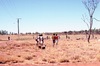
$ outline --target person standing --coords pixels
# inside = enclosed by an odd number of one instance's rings
[[[39,44],[43,44],[44,43],[44,39],[42,34],[39,34],[36,39],[37,45]]]
[[[39,34],[36,40],[37,42],[37,44],[36,44],[39,48],[44,49],[46,48],[46,45],[44,43],[44,39],[43,34]]]
[[[58,45],[58,41],[59,37],[58,35],[54,33],[52,36],[53,47],[56,45],[54,44]]]
[[[58,45],[58,41],[59,37],[56,33],[55,35],[55,44]]]
[[[43,34],[40,34],[39,37],[39,42],[42,46],[44,42]]]
[[[8,40],[10,40],[10,36],[8,36]]]
[[[55,44],[55,32],[52,36],[53,48]]]

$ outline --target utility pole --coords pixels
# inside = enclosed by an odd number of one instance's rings
[[[19,38],[19,20],[22,18],[17,18],[17,22],[18,32],[18,40]]]

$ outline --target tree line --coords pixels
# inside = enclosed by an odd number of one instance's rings
[[[84,34],[88,34],[89,32],[89,30],[81,30],[79,31],[66,31],[62,32],[65,34],[72,35]],[[91,29],[91,33],[94,34],[100,34],[100,29]]]
[[[0,35],[8,35],[8,31],[4,30],[0,30]]]
[[[75,35],[84,34],[88,34],[89,30],[82,30],[78,31],[69,31],[57,32],[53,32],[59,34],[64,35],[68,34],[69,35]],[[13,32],[8,33],[8,31],[4,30],[0,30],[0,35],[6,35],[10,34],[11,35],[17,35],[17,33],[13,33]],[[100,29],[93,29],[91,30],[92,34],[100,34]],[[39,32],[31,33],[30,31],[29,33],[28,32],[24,33],[25,34],[21,33],[19,34],[26,35],[39,34]],[[43,33],[47,35],[52,35],[54,33]]]

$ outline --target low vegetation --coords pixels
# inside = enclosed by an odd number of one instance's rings
[[[45,39],[46,48],[43,50],[38,48],[35,44],[36,44],[35,39],[27,40],[15,40],[13,39],[9,41],[0,41],[0,64],[11,64],[18,63],[39,64],[56,63],[81,63],[79,62],[83,63],[96,62],[100,62],[100,41],[98,41],[100,37],[100,36],[96,35],[98,36],[95,36],[99,38],[95,39],[91,39],[91,43],[89,43],[85,40],[85,36],[83,35],[69,35],[70,39],[66,39],[66,36],[65,35],[61,35],[59,41],[58,45],[52,46],[52,40],[50,39]],[[77,38],[83,38],[78,40],[77,39]]]

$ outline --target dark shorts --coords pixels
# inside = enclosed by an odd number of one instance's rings
[[[55,43],[55,40],[53,40],[53,43]]]

